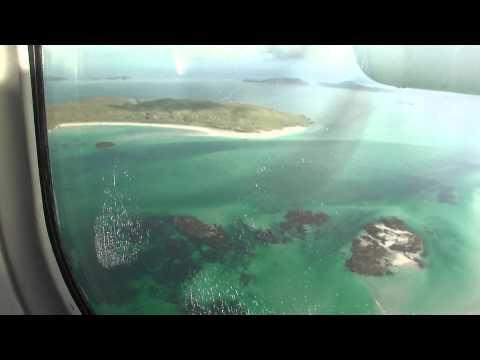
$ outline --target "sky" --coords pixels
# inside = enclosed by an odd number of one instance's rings
[[[83,46],[57,45],[44,47],[44,58],[45,70],[48,75],[63,76],[72,79],[82,79],[90,77],[115,76],[123,75],[141,78],[210,78],[243,79],[248,78],[259,79],[271,77],[297,77],[313,83],[320,81],[336,82],[350,80],[368,80],[357,64],[352,46],[344,45],[180,45],[143,46],[137,45],[105,46],[101,45]]]

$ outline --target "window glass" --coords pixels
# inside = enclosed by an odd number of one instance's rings
[[[478,96],[385,86],[370,79],[358,68],[352,46],[48,46],[43,48],[44,78],[49,147],[61,245],[79,287],[96,313],[115,314],[417,314],[478,312],[480,273],[479,260],[480,163],[478,159]]]

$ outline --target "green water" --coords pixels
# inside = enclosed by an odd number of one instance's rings
[[[316,121],[316,126],[303,134],[272,140],[241,140],[207,137],[184,131],[135,127],[95,127],[55,130],[49,134],[55,193],[64,250],[79,283],[94,311],[99,313],[188,314],[185,304],[193,299],[203,307],[216,301],[232,301],[248,314],[290,314],[465,313],[478,312],[480,305],[479,272],[480,243],[477,238],[480,228],[480,164],[475,136],[477,111],[476,98],[419,92],[408,95],[413,105],[403,105],[404,93],[355,95],[345,91],[296,90],[302,94],[255,94],[250,101],[261,105],[277,103],[281,110],[304,111]],[[235,237],[234,224],[239,220],[252,229],[276,228],[288,210],[299,209],[323,212],[331,216],[318,233],[283,244],[256,244],[249,256],[232,253],[221,260],[201,260],[193,247],[187,255],[162,250],[163,233],[151,231],[139,257],[130,263],[106,269],[100,265],[95,252],[95,222],[111,192],[114,174],[116,192],[120,194],[128,216],[143,219],[178,215],[193,216],[205,223],[221,225],[230,237]],[[345,266],[352,242],[364,225],[383,216],[395,216],[401,219],[423,239],[427,252],[425,269],[404,269],[392,276],[372,277],[352,273]],[[437,195],[445,185],[453,189],[456,203],[439,202]],[[97,141],[112,141],[116,146],[102,149],[94,147]],[[287,105],[295,95],[303,99]],[[251,281],[241,281],[245,274]],[[239,97],[247,93],[243,87]]]

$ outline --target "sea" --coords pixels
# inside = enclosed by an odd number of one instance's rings
[[[120,96],[138,100],[169,98],[243,102],[306,116],[315,123],[303,133],[267,140],[213,137],[192,131],[146,127],[98,126],[63,128],[49,131],[49,150],[61,245],[77,284],[94,313],[107,314],[467,314],[480,312],[480,155],[479,135],[480,97],[472,95],[386,87],[381,91],[354,90],[319,86],[285,86],[244,82],[237,80],[192,80],[131,79],[103,81],[53,81],[46,84],[46,106],[101,96]],[[423,240],[425,251],[425,268],[407,267],[387,276],[370,276],[350,271],[344,263],[350,258],[352,242],[366,225],[384,217],[398,217]],[[277,231],[287,212],[296,209],[327,214],[329,219],[305,239],[294,238],[285,243],[265,244],[252,241],[254,231],[270,229]],[[221,256],[202,256],[211,248],[171,228],[173,217],[193,218],[222,230],[232,242],[248,244],[248,252],[237,246]],[[112,147],[96,147],[97,142],[112,142]]]

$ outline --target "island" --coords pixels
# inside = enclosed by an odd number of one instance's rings
[[[91,77],[90,80],[96,80],[94,81],[103,80],[127,80],[131,78],[127,76],[109,76],[107,77]]]
[[[380,92],[388,92],[391,90],[390,89],[378,87],[364,85],[353,81],[346,81],[338,83],[319,82],[318,85],[325,87],[353,90],[357,91]]]
[[[63,81],[68,80],[64,77],[60,76],[45,76],[44,79],[44,81]]]
[[[377,221],[365,225],[364,230],[352,243],[352,257],[345,262],[346,267],[353,272],[365,275],[375,276],[392,275],[394,268],[409,266],[424,267],[424,263],[422,259],[425,254],[424,247],[422,239],[406,226],[400,219],[394,218],[384,218]]]
[[[259,80],[251,79],[247,79],[243,80],[244,82],[251,83],[271,84],[278,85],[294,85],[307,86],[310,84],[299,78],[270,78],[268,79]]]
[[[155,126],[156,127],[182,129],[197,132],[201,132],[206,135],[242,138],[271,138],[301,132],[311,125],[312,121],[303,115],[281,112],[265,107],[249,104],[233,102],[215,102],[203,100],[163,98],[159,99],[141,100],[116,97],[97,97],[75,102],[51,105],[47,107],[48,129],[55,129],[74,126],[109,125]]]

